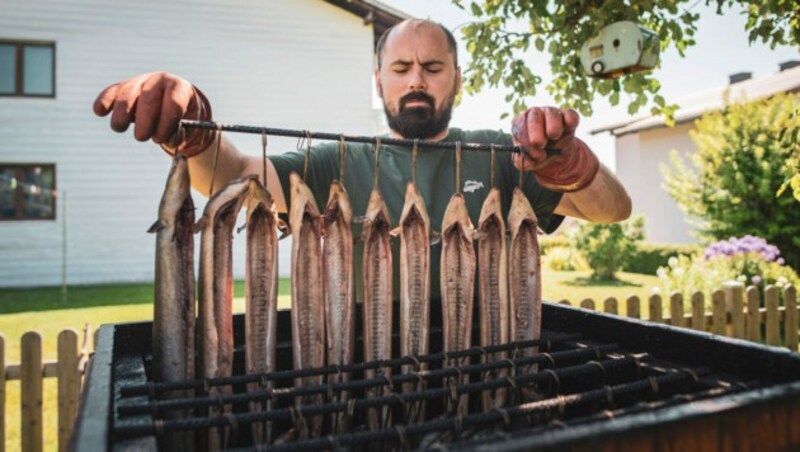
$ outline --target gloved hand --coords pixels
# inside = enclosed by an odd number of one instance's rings
[[[596,156],[583,141],[575,137],[575,130],[579,122],[579,115],[573,109],[560,109],[553,107],[536,107],[529,109],[515,118],[512,124],[512,135],[516,144],[523,148],[526,153],[514,155],[514,163],[518,170],[533,171],[540,185],[553,191],[570,192],[581,190],[590,184],[599,170],[599,161]],[[557,151],[549,156],[546,149]]]
[[[134,136],[139,142],[151,139],[169,153],[174,153],[174,146],[179,138],[178,152],[187,157],[191,157],[205,151],[213,141],[215,134],[213,130],[194,128],[184,130],[185,134],[181,137],[176,136],[181,118],[203,121],[210,121],[212,116],[210,103],[203,93],[187,81],[175,75],[163,72],[154,72],[137,76],[111,85],[103,90],[96,99],[93,106],[94,112],[99,116],[105,116],[112,111],[110,123],[112,129],[118,132],[125,132],[131,123],[135,123]]]

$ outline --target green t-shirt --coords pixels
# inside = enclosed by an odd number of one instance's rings
[[[455,189],[456,168],[454,149],[435,149],[420,147],[416,164],[416,185],[425,202],[433,229],[440,231],[444,212]],[[411,180],[411,147],[382,145],[380,153],[379,174],[379,189],[386,203],[394,227],[399,221],[405,199],[406,183]],[[351,202],[354,216],[365,215],[373,183],[375,156],[373,144],[346,143],[344,183]],[[462,150],[461,179],[462,190],[472,222],[477,225],[482,205],[490,188],[490,152]],[[330,141],[313,146],[309,157],[309,174],[305,181],[315,196],[318,207],[323,210],[327,202],[331,181],[339,178],[339,157],[338,142]],[[523,176],[523,188],[538,218],[540,228],[546,232],[553,232],[560,224],[564,217],[552,213],[563,194],[541,188],[531,173]],[[504,216],[507,217],[514,188],[518,185],[519,173],[511,163],[511,152],[496,152],[494,184],[500,189]],[[289,175],[293,170],[302,176],[306,152],[290,152],[270,158],[278,173],[287,204],[290,203]],[[511,136],[502,132],[489,130],[467,131],[451,128],[445,141],[505,145],[512,144]],[[439,270],[441,246],[437,244],[431,248],[431,297],[439,298]],[[394,299],[399,298],[399,239],[393,239]],[[355,274],[360,276],[362,247],[358,243],[354,250]],[[354,237],[361,232],[361,224],[353,224]],[[360,286],[360,279],[356,277],[356,287]],[[357,290],[357,299],[361,299],[361,291]]]

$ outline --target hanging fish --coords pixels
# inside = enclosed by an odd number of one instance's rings
[[[386,205],[378,189],[374,188],[371,193],[365,217],[362,236],[364,245],[362,263],[363,291],[363,325],[364,361],[385,360],[391,359],[392,313],[392,253],[390,241],[391,222]],[[374,430],[389,423],[389,413],[386,406],[380,414],[374,408],[367,411],[369,427]],[[389,376],[390,368],[365,370],[365,378],[373,378],[377,375]],[[372,389],[367,391],[369,397],[376,397],[389,388],[380,387],[384,389]]]
[[[216,378],[232,376],[234,350],[233,345],[232,306],[233,294],[232,243],[236,218],[250,189],[250,185],[256,180],[254,176],[248,176],[230,182],[210,198],[200,219],[195,226],[195,230],[201,232],[201,242],[199,312],[198,320],[200,325],[198,333],[199,360],[198,367],[201,378]],[[227,444],[228,428],[213,429],[209,429],[208,444],[209,449],[219,449]],[[214,386],[209,391],[210,397],[231,394],[230,386]],[[209,409],[209,415],[220,415],[220,407],[214,406]],[[231,406],[225,406],[224,411],[229,411]]]
[[[327,341],[327,351],[328,365],[344,365],[353,363],[355,347],[355,305],[353,271],[353,244],[351,227],[352,211],[348,195],[340,182],[334,181],[331,185],[328,203],[322,216],[323,244],[322,248],[323,276]],[[344,412],[332,415],[332,432],[343,433],[346,429]],[[328,379],[331,384],[350,380],[348,374],[331,374]],[[345,391],[334,401],[347,401],[348,395]]]
[[[502,212],[500,191],[493,186],[485,200],[481,210],[476,234],[479,238],[478,246],[479,268],[480,335],[482,347],[504,344],[509,341],[508,263],[506,253],[506,227]],[[501,388],[496,390],[483,392],[482,397],[483,410],[489,411],[505,404],[505,389]],[[484,378],[487,381],[505,377],[508,373],[502,369],[485,373]],[[505,351],[483,356],[484,361],[501,361],[507,359]]]
[[[245,285],[246,312],[245,317],[245,365],[247,374],[256,374],[273,372],[275,368],[277,333],[278,253],[278,236],[277,231],[280,223],[272,196],[260,181],[251,182],[245,203],[247,212],[246,233],[246,262]],[[271,422],[250,424],[254,444],[270,443],[271,434]],[[271,401],[257,402],[250,403],[251,412],[259,412],[263,409],[270,410]],[[271,389],[271,384],[266,388],[261,387],[260,383],[249,383],[248,388],[252,391]]]
[[[400,356],[423,355],[428,354],[429,346],[430,262],[429,236],[430,221],[424,201],[413,182],[409,182],[406,189],[405,202],[397,231],[400,237]],[[424,420],[424,402],[420,401],[408,407],[407,424]],[[408,392],[422,390],[418,383],[408,383],[403,385],[403,391]],[[405,374],[414,370],[410,364],[402,367]],[[426,367],[423,363],[417,371],[424,371]]]
[[[469,216],[464,197],[460,192],[452,195],[444,214],[441,237],[442,241],[441,266],[441,290],[443,317],[444,351],[447,352],[469,348],[471,344],[472,310],[475,270],[476,264],[473,243],[473,226]],[[450,401],[450,410],[455,403],[458,414],[466,414],[468,406],[468,395],[464,394],[457,400]],[[447,384],[456,385],[468,382],[468,375],[464,375],[460,380],[456,377],[449,378]],[[465,358],[451,360],[450,366],[460,366],[468,363]]]
[[[292,345],[294,368],[299,369],[322,367],[325,363],[325,319],[322,270],[322,252],[321,248],[322,232],[321,216],[311,191],[296,173],[291,173],[290,178],[291,189],[290,226],[293,239],[292,246],[292,264],[291,281],[292,303]],[[300,438],[319,436],[321,432],[322,416],[314,416],[306,427],[297,432]],[[319,376],[296,378],[295,386],[321,385],[323,379]],[[322,404],[322,395],[302,396],[297,402],[302,405]]]
[[[190,182],[187,159],[176,152],[159,207],[158,219],[147,232],[156,233],[155,281],[153,335],[153,380],[159,382],[170,382],[190,380],[194,379],[195,303],[195,282],[193,264],[194,247],[193,242],[194,206],[190,193]],[[167,447],[174,449],[189,449],[193,448],[192,435],[173,434]],[[175,398],[191,397],[193,392],[184,391],[166,395]],[[171,412],[170,419],[184,417],[188,414],[183,410]]]
[[[515,188],[513,195],[508,221],[510,232],[509,257],[509,290],[511,315],[510,320],[510,341],[539,340],[541,327],[541,277],[540,254],[538,242],[538,220],[527,198],[521,189]],[[538,348],[525,348],[521,350],[521,357],[533,356],[538,352]],[[528,367],[527,372],[536,372],[536,365]]]

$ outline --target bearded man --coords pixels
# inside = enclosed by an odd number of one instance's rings
[[[486,130],[468,131],[449,127],[454,100],[461,87],[462,76],[458,63],[455,38],[442,25],[426,20],[406,20],[386,31],[376,47],[375,87],[383,101],[391,138],[398,138],[505,145],[517,144],[525,150],[523,154],[500,153],[496,156],[494,182],[501,192],[503,208],[507,210],[521,171],[530,172],[523,180],[522,188],[533,206],[542,230],[553,233],[566,215],[605,224],[620,221],[630,216],[630,198],[620,183],[575,134],[580,118],[574,110],[549,107],[534,107],[517,116],[512,123],[511,134]],[[211,104],[200,90],[184,79],[168,73],[159,72],[141,75],[112,85],[101,92],[94,104],[94,112],[101,117],[111,113],[111,128],[121,133],[135,123],[134,136],[139,141],[152,140],[168,151],[181,119],[211,120]],[[455,185],[455,161],[452,149],[425,148],[421,146],[416,164],[416,185],[425,201],[433,227],[437,229]],[[383,145],[381,149],[379,187],[393,221],[398,221],[403,207],[406,182],[411,179],[412,153],[410,147]],[[365,213],[373,181],[375,157],[373,144],[348,143],[345,155],[346,187],[356,216]],[[193,188],[207,195],[214,166],[214,148],[219,137],[213,130],[189,129],[177,151],[188,157]],[[465,198],[473,225],[477,223],[482,204],[490,188],[489,152],[463,152],[461,178]],[[320,206],[326,205],[331,181],[339,176],[338,142],[314,145],[310,153],[307,183]],[[269,157],[267,181],[279,212],[286,212],[290,201],[289,174],[293,171],[303,175],[305,152],[291,152]],[[241,154],[231,142],[222,137],[214,187],[222,187],[227,181],[250,174],[262,174],[262,158]],[[432,275],[439,274],[439,247],[433,247],[431,257]],[[438,297],[438,277],[432,279],[432,297]],[[360,272],[360,252],[356,251],[356,272]],[[551,155],[545,148],[559,151]]]

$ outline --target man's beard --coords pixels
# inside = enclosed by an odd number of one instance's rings
[[[394,116],[384,104],[384,108],[388,124],[391,129],[407,139],[426,139],[436,136],[447,128],[450,120],[455,94],[451,95],[449,100],[442,106],[442,110],[437,112],[435,106],[435,100],[430,96],[422,92],[411,92],[400,99],[398,107],[399,113]],[[421,101],[428,104],[430,108],[420,107],[405,108],[405,104],[412,101]]]

